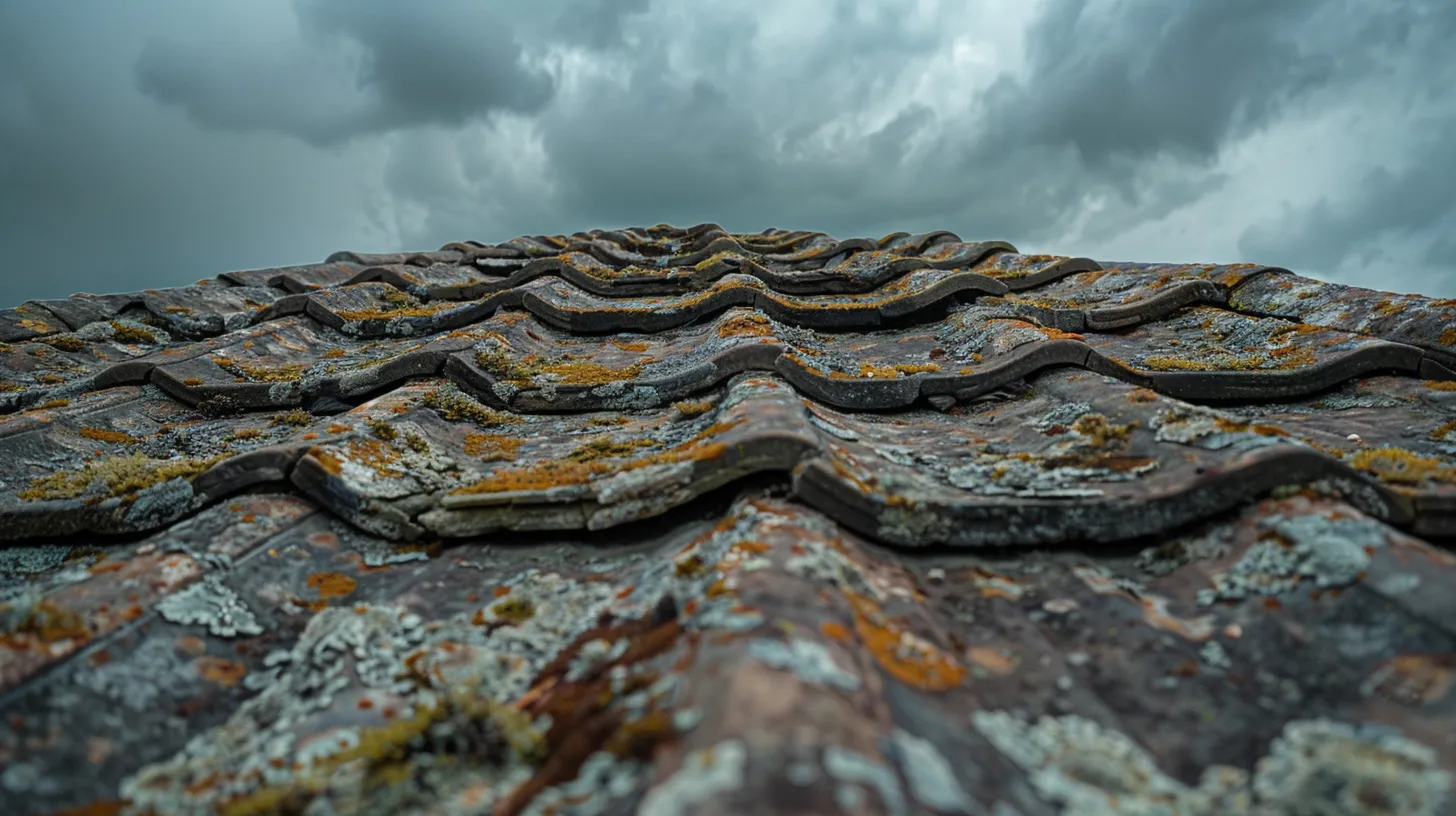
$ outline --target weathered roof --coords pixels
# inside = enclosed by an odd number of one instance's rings
[[[710,225],[532,237],[401,255],[338,254],[317,265],[228,273],[188,287],[32,302],[0,314],[0,812],[541,813],[1444,814],[1456,807],[1456,558],[1441,545],[1456,540],[1456,303],[1321,283],[1270,267],[1130,264],[1021,254],[1004,242],[966,242],[947,232],[842,241],[808,231],[735,234]]]

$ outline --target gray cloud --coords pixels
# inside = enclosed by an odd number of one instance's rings
[[[424,125],[460,125],[499,110],[532,114],[548,104],[555,88],[549,74],[523,65],[509,19],[490,4],[424,0],[406,5],[382,0],[296,0],[300,37],[283,45],[237,39],[229,32],[220,32],[210,41],[150,40],[143,49],[135,66],[138,89],[161,102],[179,107],[202,126],[226,130],[264,130],[291,134],[313,144],[328,145],[356,136]]]
[[[135,288],[176,283],[234,268],[316,260],[337,249],[430,248],[452,240],[638,224],[716,222],[734,230],[786,225],[848,235],[940,228],[1017,242],[1022,248],[1125,259],[1271,262],[1356,283],[1452,295],[1456,106],[1456,59],[1445,55],[1456,28],[1448,2],[1311,0],[1166,3],[1149,0],[1049,0],[1011,6],[968,0],[868,4],[842,0],[796,0],[746,13],[740,4],[546,0],[516,6],[434,0],[406,5],[375,0],[262,0],[244,7],[138,0],[123,7],[94,0],[65,3],[0,6],[0,195],[12,267],[47,271],[0,278],[4,301],[83,288]],[[1325,136],[1313,122],[1340,123]]]

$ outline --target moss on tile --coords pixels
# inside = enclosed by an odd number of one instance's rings
[[[79,471],[63,471],[33,480],[29,488],[17,494],[24,501],[62,500],[79,497],[95,484],[102,484],[105,494],[114,497],[122,497],[177,478],[192,478],[206,470],[225,456],[208,459],[154,459],[143,454],[137,453],[124,456],[112,456],[86,463]]]

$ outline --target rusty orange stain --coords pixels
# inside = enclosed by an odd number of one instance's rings
[[[354,579],[339,573],[315,573],[309,577],[307,583],[318,592],[321,598],[326,599],[346,597],[355,591],[357,583]]]
[[[929,691],[947,690],[962,684],[966,671],[954,659],[934,645],[890,623],[872,600],[860,596],[849,590],[844,590],[844,594],[855,609],[855,630],[860,639],[886,672],[901,682],[916,688]]]
[[[820,629],[825,636],[840,642],[848,642],[851,638],[851,634],[848,628],[841,624],[836,622],[826,622],[821,624]]]
[[[241,663],[223,658],[207,656],[200,658],[197,662],[197,668],[199,673],[204,679],[225,687],[231,687],[237,684],[247,673],[246,667]]]

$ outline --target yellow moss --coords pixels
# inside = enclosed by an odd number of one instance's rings
[[[346,321],[371,320],[384,320],[407,317],[430,317],[452,306],[451,302],[446,301],[430,304],[424,304],[397,289],[386,287],[380,291],[380,297],[389,308],[371,308],[356,310],[344,310],[336,312],[337,316]]]
[[[72,499],[81,495],[96,482],[103,484],[107,494],[113,497],[122,497],[177,478],[193,478],[224,457],[208,459],[158,460],[137,452],[133,455],[108,457],[85,464],[81,471],[65,471],[32,480],[30,487],[17,495],[23,501]]]
[[[1226,354],[1214,354],[1194,359],[1165,355],[1153,355],[1144,359],[1143,364],[1147,369],[1155,371],[1248,371],[1268,369],[1292,369],[1317,362],[1313,352],[1306,347],[1285,345],[1266,352],[1256,352],[1244,355]]]
[[[137,327],[129,326],[113,320],[110,324],[113,334],[113,338],[118,342],[133,344],[154,344],[158,342],[157,337],[150,331]]]
[[[675,560],[674,565],[674,572],[677,577],[688,579],[694,579],[702,576],[708,571],[709,566],[700,554],[694,553]]]
[[[612,464],[600,458],[564,459],[549,460],[530,467],[510,469],[496,472],[473,484],[453,490],[451,495],[467,495],[529,490],[541,490],[553,487],[584,484],[597,476],[630,471],[656,465],[715,459],[723,454],[727,447],[723,443],[709,441],[716,435],[727,430],[738,423],[716,423],[691,439],[671,449]]]
[[[262,430],[251,428],[246,428],[235,431],[229,439],[236,441],[255,439],[264,435]]]
[[[1386,482],[1414,485],[1429,481],[1451,483],[1456,483],[1456,469],[1433,457],[1426,457],[1404,449],[1396,448],[1375,448],[1358,451],[1351,461],[1353,467],[1373,474]]]
[[[523,623],[533,617],[536,612],[534,605],[530,600],[518,597],[508,597],[490,606],[490,610],[497,619],[516,625]]]
[[[609,427],[630,424],[631,420],[626,417],[620,416],[613,416],[609,417],[594,417],[587,421],[588,426],[593,427]]]
[[[287,425],[300,427],[309,425],[313,421],[313,417],[308,411],[301,409],[295,409],[277,414],[270,418],[270,425],[275,426]]]
[[[437,389],[424,396],[421,402],[449,420],[467,420],[481,426],[490,426],[511,423],[518,423],[522,421],[519,417],[491,409],[452,386],[445,389]]]
[[[1113,425],[1106,416],[1094,413],[1081,416],[1073,425],[1073,429],[1086,438],[1096,447],[1103,447],[1113,443],[1125,443],[1133,430],[1140,424],[1135,421],[1125,425]]]
[[[405,435],[404,441],[407,447],[417,453],[424,455],[431,453],[431,447],[428,441],[422,436],[416,433],[410,432]]]
[[[485,462],[510,460],[515,458],[523,440],[508,435],[476,433],[467,435],[465,442],[465,451],[469,455]]]
[[[766,316],[754,313],[738,313],[724,320],[717,326],[717,332],[721,337],[752,336],[762,337],[773,335],[773,328],[771,322]]]
[[[538,374],[554,375],[564,384],[589,386],[606,384],[636,377],[645,365],[640,361],[625,368],[613,368],[594,363],[571,361],[541,362],[533,354],[517,361],[503,348],[477,352],[476,362],[484,370],[497,377],[522,387],[529,387]]]
[[[298,363],[271,366],[254,363],[240,362],[226,357],[214,357],[213,362],[233,375],[243,377],[252,382],[289,382],[298,380],[308,368],[308,364]]]
[[[907,376],[919,373],[927,373],[941,370],[941,366],[937,364],[899,364],[891,366],[881,366],[868,363],[862,363],[858,372],[858,377],[863,378],[893,379],[902,376]],[[837,371],[828,373],[831,379],[852,379],[855,375]]]
[[[73,334],[63,334],[42,338],[38,338],[38,342],[44,343],[61,351],[70,352],[81,352],[88,348],[87,343],[79,337]]]
[[[386,422],[378,420],[369,422],[369,427],[372,434],[379,439],[389,442],[395,441],[398,437],[398,433],[395,428]]]
[[[137,442],[136,438],[124,432],[107,429],[91,427],[81,427],[78,433],[83,437],[95,441],[99,441],[114,444],[133,444]]]
[[[701,400],[699,401],[683,401],[675,402],[673,406],[683,418],[688,418],[695,417],[706,413],[712,409],[714,403],[710,400]]]
[[[564,458],[573,462],[583,462],[606,458],[624,458],[632,455],[641,448],[652,447],[655,443],[647,439],[633,439],[623,442],[616,442],[607,437],[598,437],[578,447]]]

